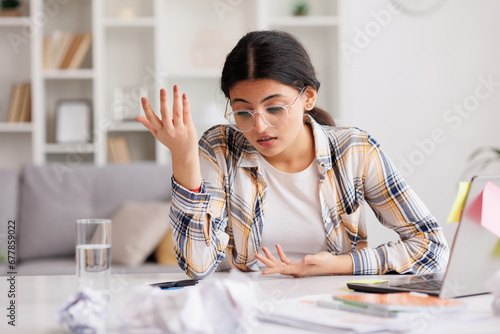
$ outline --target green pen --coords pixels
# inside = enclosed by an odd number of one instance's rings
[[[380,308],[367,306],[356,304],[346,303],[341,301],[331,300],[319,300],[317,303],[318,306],[328,308],[359,313],[369,315],[383,317],[396,317],[398,313],[397,311],[386,310]]]

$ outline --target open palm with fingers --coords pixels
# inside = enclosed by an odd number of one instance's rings
[[[187,153],[194,150],[197,155],[197,134],[196,129],[192,120],[189,101],[185,93],[181,96],[179,86],[174,86],[172,113],[169,107],[167,93],[165,89],[160,89],[160,107],[161,119],[155,114],[147,98],[143,97],[141,100],[143,109],[146,116],[139,116],[135,119],[140,122],[163,144],[175,155],[179,152]]]
[[[287,257],[279,244],[277,244],[276,247],[280,260],[276,259],[271,253],[267,247],[263,247],[262,249],[266,256],[260,254],[256,254],[256,258],[269,268],[262,271],[262,274],[277,274],[290,275],[294,277],[301,277],[322,274],[331,273],[330,268],[333,265],[334,255],[328,252],[322,252],[312,255],[305,255],[301,262],[296,262],[291,260]]]
[[[160,114],[161,118],[155,114],[147,98],[143,97],[141,100],[145,116],[139,116],[135,119],[144,125],[153,135],[158,140],[170,150],[172,157],[172,168],[174,177],[178,183],[189,189],[199,187],[201,183],[201,177],[198,156],[198,140],[196,128],[192,119],[189,101],[186,94],[181,95],[179,86],[175,85],[173,89],[173,99],[172,110],[170,111],[166,89],[160,89]]]

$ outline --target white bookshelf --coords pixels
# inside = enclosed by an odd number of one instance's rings
[[[12,168],[16,169],[20,164],[32,161],[33,156],[34,130],[33,122],[6,123],[9,111],[9,104],[11,97],[11,90],[14,84],[21,83],[31,82],[33,68],[32,63],[33,41],[28,37],[32,34],[31,23],[31,13],[23,10],[23,16],[19,17],[0,17],[0,58],[4,64],[0,67],[0,155],[5,158],[0,161],[0,169],[5,168]]]
[[[297,35],[309,51],[321,82],[319,106],[332,113],[338,124],[345,123],[348,107],[345,99],[348,75],[347,68],[339,49],[345,18],[345,0],[310,0],[310,14],[303,17],[292,16],[291,9],[295,0],[269,0],[227,1],[227,11],[217,11],[212,1],[200,0],[185,1],[171,0],[69,0],[62,2],[42,24],[38,24],[41,16],[48,16],[48,9],[54,2],[47,0],[27,0],[29,11],[25,17],[13,18],[0,17],[0,35],[30,33],[26,43],[19,45],[19,51],[14,53],[7,39],[0,39],[0,57],[9,64],[0,69],[0,118],[0,154],[8,154],[10,160],[0,167],[18,167],[27,162],[38,164],[87,162],[102,165],[109,164],[107,138],[111,136],[126,136],[134,161],[153,161],[160,164],[170,163],[169,151],[154,139],[141,124],[130,120],[121,121],[116,118],[114,93],[117,87],[137,87],[145,89],[155,111],[159,113],[159,89],[164,86],[171,98],[173,84],[178,84],[190,99],[194,120],[200,135],[211,126],[225,121],[223,117],[226,100],[219,88],[221,71],[226,54],[246,32],[259,29],[281,29]],[[81,68],[74,70],[43,70],[43,37],[55,30],[92,33],[92,47]],[[63,144],[55,142],[56,103],[64,99],[84,99],[90,101],[92,108],[92,139],[91,143]],[[32,122],[15,124],[5,123],[12,83],[31,80],[32,90]],[[132,99],[139,103],[139,96]]]
[[[93,45],[84,60],[81,68],[72,70],[62,69],[52,69],[48,70],[43,68],[43,39],[58,30],[74,33],[91,33],[94,40],[96,34],[93,23],[94,15],[94,8],[98,0],[72,0],[59,4],[57,8],[52,8],[50,18],[46,6],[53,6],[54,3],[43,0],[31,0],[30,5],[33,28],[37,33],[32,36],[32,112],[33,134],[33,163],[38,164],[48,164],[55,161],[65,163],[94,162],[94,143],[83,143],[70,145],[57,143],[55,139],[56,127],[56,106],[59,101],[73,99],[83,99],[89,101],[92,109],[92,120],[96,119],[95,87],[96,73],[94,66],[95,50]],[[45,15],[45,24],[36,25],[37,19]]]

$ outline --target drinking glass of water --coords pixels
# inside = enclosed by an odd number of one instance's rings
[[[111,269],[111,220],[105,219],[81,219],[76,221],[76,261],[77,267],[76,271],[78,292],[88,289],[104,293],[109,296]]]

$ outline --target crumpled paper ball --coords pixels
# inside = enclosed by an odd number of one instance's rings
[[[500,316],[500,271],[498,271],[488,279],[485,283],[486,288],[492,291],[494,295],[494,299],[492,303],[492,308],[495,315],[496,316]]]
[[[103,292],[87,289],[82,290],[69,298],[68,302],[57,312],[56,317],[59,323],[69,332],[79,334],[97,334],[106,333],[105,325],[106,321],[107,308],[109,301],[109,295]]]
[[[236,333],[245,328],[254,326],[257,316],[258,301],[266,298],[265,293],[260,290],[255,283],[237,271],[232,271],[228,277],[222,279],[202,281],[196,285],[177,290],[163,290],[151,287],[142,287],[136,290],[134,295],[123,310],[118,316],[124,330],[137,329],[147,329],[156,328],[163,333],[171,334],[186,333],[206,334],[211,333]]]
[[[135,288],[133,296],[127,301],[125,306],[117,315],[122,328],[126,330],[148,330],[155,329],[159,330],[155,316],[155,299],[161,297],[166,292],[158,288],[148,285]],[[168,291],[175,294],[177,291]]]

